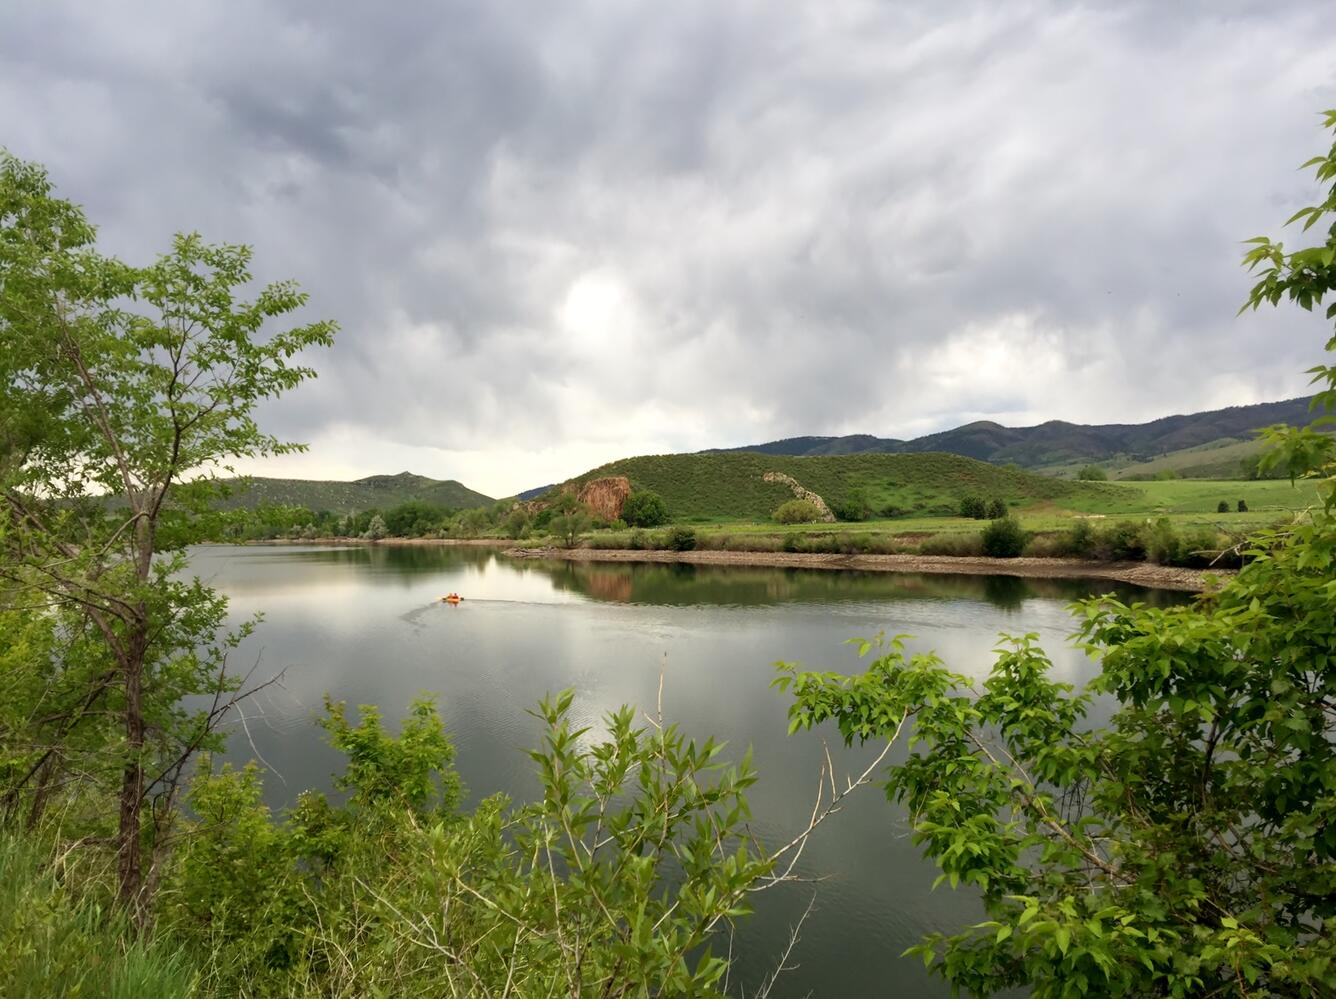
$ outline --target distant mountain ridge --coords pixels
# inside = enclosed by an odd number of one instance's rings
[[[1123,458],[1145,461],[1156,456],[1221,440],[1248,436],[1254,430],[1277,423],[1304,424],[1311,419],[1308,396],[1275,402],[1233,407],[1198,413],[1168,416],[1140,424],[1085,425],[1053,420],[1036,426],[1013,428],[989,421],[979,421],[909,441],[861,434],[836,437],[798,437],[716,451],[793,456],[809,456],[866,453],[909,453],[944,452],[1000,464],[1013,463],[1029,469],[1084,461],[1097,462]]]
[[[345,514],[374,508],[383,510],[413,500],[453,509],[465,509],[492,504],[494,499],[467,487],[456,480],[437,480],[407,472],[391,475],[372,475],[354,481],[316,480],[250,477],[244,486],[235,486],[229,495],[218,504],[221,508],[255,507],[262,504],[296,506]]]

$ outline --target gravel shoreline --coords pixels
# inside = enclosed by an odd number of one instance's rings
[[[651,550],[531,548],[509,548],[502,554],[515,559],[553,559],[580,562],[638,562],[892,572],[982,575],[1005,575],[1035,578],[1107,579],[1155,588],[1194,592],[1207,591],[1234,574],[1232,570],[1199,570],[1161,566],[1142,562],[1104,562],[1063,558],[998,558],[888,554],[844,554],[757,552],[714,550],[680,552]]]

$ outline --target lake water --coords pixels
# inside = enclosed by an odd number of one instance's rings
[[[258,677],[284,671],[283,683],[248,704],[231,742],[234,759],[260,758],[271,768],[265,782],[270,804],[281,809],[307,788],[327,789],[341,762],[312,723],[326,693],[351,704],[378,703],[393,724],[416,693],[433,692],[458,751],[458,768],[474,799],[499,790],[524,800],[538,787],[524,749],[538,744],[539,724],[525,712],[546,693],[574,687],[573,720],[596,726],[605,712],[629,702],[652,710],[664,671],[664,715],[694,736],[725,738],[733,760],[751,745],[760,778],[751,795],[756,831],[765,843],[783,843],[804,826],[811,811],[825,738],[842,773],[861,770],[867,751],[842,749],[835,729],[787,737],[786,697],[770,688],[777,659],[854,673],[861,665],[846,638],[908,633],[912,650],[935,650],[958,673],[985,675],[999,633],[1039,632],[1059,678],[1080,682],[1092,666],[1068,641],[1075,624],[1066,606],[1075,598],[1116,589],[1123,598],[1171,602],[1184,598],[1109,583],[776,569],[511,561],[488,550],[433,547],[209,547],[193,552],[193,571],[229,596],[237,620],[262,611],[266,620],[238,655],[243,665],[259,660]],[[758,911],[738,927],[730,992],[752,992],[769,973],[815,890],[817,900],[774,996],[937,996],[949,992],[916,961],[897,956],[929,929],[951,930],[980,917],[969,893],[930,889],[937,870],[911,844],[904,814],[876,786],[865,788],[818,831],[803,856],[799,873],[822,881],[775,888],[754,898]],[[467,598],[457,607],[438,602],[450,590]]]

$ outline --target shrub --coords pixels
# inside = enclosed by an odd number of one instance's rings
[[[977,496],[969,495],[962,498],[960,505],[960,516],[980,520],[987,518],[987,507],[984,500]]]
[[[863,490],[859,489],[853,491],[845,500],[835,505],[832,511],[839,520],[849,522],[859,522],[869,519],[873,514],[872,506]]]
[[[666,547],[674,551],[682,552],[694,550],[697,546],[697,537],[695,532],[692,528],[680,525],[672,528],[666,533]]]
[[[1245,499],[1239,499],[1237,502],[1237,512],[1242,513],[1248,512],[1248,506]]]
[[[1061,538],[1063,553],[1074,557],[1088,557],[1092,552],[1096,543],[1095,533],[1089,522],[1085,520],[1076,520],[1064,533]]]
[[[1089,481],[1106,481],[1108,478],[1107,472],[1101,467],[1092,463],[1081,468],[1078,472],[1076,476],[1078,480]]]
[[[650,537],[647,532],[642,529],[638,528],[631,532],[628,542],[628,548],[635,550],[646,550],[652,547]]]
[[[1146,545],[1142,530],[1142,525],[1125,521],[1112,526],[1099,537],[1097,548],[1102,558],[1118,561],[1140,561],[1146,558]]]
[[[934,556],[972,557],[983,554],[982,537],[978,532],[968,534],[941,534],[922,540],[918,550],[920,554]]]
[[[388,533],[385,522],[380,515],[374,515],[370,521],[367,529],[363,536],[364,540],[377,541],[386,537]]]
[[[631,493],[625,501],[622,511],[622,518],[629,526],[646,528],[660,526],[668,521],[668,513],[665,503],[657,493],[649,490],[638,490]]]
[[[1217,513],[1228,513],[1230,509],[1229,503],[1222,499],[1217,505]]]
[[[1040,558],[1054,558],[1063,556],[1068,553],[1066,540],[1062,535],[1048,534],[1037,534],[1030,537],[1022,553],[1027,557]]]
[[[817,521],[822,516],[819,508],[812,502],[808,500],[795,499],[786,502],[777,508],[773,514],[774,519],[782,524],[792,524],[812,522]]]
[[[1008,516],[1008,508],[1006,502],[1001,498],[995,498],[988,503],[986,513],[986,518],[994,520],[1004,518]]]
[[[1162,565],[1181,565],[1184,548],[1183,542],[1167,518],[1160,518],[1144,532],[1147,560]]]
[[[982,533],[982,548],[985,555],[990,557],[1007,558],[1020,556],[1024,550],[1028,536],[1015,519],[1009,516],[992,520]]]

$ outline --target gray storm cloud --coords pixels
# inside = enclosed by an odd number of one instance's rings
[[[252,3],[7,5],[0,12],[0,144],[48,166],[62,193],[84,204],[110,249],[139,258],[163,248],[176,229],[255,245],[259,277],[296,277],[312,295],[312,312],[342,322],[337,348],[313,360],[322,377],[267,410],[266,425],[312,443],[312,453],[261,470],[318,477],[413,469],[502,495],[632,453],[724,446],[810,432],[911,436],[969,420],[1117,422],[1298,394],[1326,331],[1321,318],[1288,311],[1234,318],[1249,282],[1238,266],[1240,240],[1277,227],[1317,190],[1294,166],[1325,145],[1315,112],[1336,102],[1336,9],[1327,3],[1228,4],[516,3]]]

